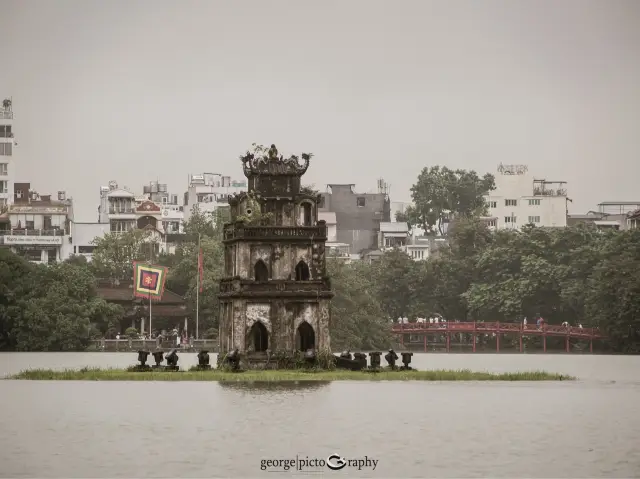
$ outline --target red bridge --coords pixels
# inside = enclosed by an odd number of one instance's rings
[[[494,322],[450,322],[430,323],[425,322],[421,323],[393,323],[392,328],[392,333],[400,336],[400,343],[404,345],[405,335],[421,336],[424,344],[424,351],[427,352],[427,336],[446,336],[446,351],[449,352],[451,348],[451,335],[471,335],[472,351],[476,352],[477,335],[495,334],[496,340],[496,351],[500,351],[500,339],[502,335],[509,335],[518,336],[520,353],[523,351],[523,336],[537,336],[542,337],[543,349],[546,353],[547,345],[547,337],[565,337],[565,350],[570,353],[571,340],[589,340],[590,352],[593,352],[593,340],[606,338],[597,328],[583,328],[570,326],[552,325],[545,324],[541,326],[518,323]]]

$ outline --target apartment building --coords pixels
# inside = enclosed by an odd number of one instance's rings
[[[567,196],[566,181],[555,181],[537,178],[529,174],[527,165],[504,165],[500,164],[495,179],[495,189],[485,196],[489,212],[487,223],[491,228],[504,229],[518,229],[527,224],[543,227],[567,227]]]
[[[226,176],[216,173],[204,173],[195,175],[189,175],[188,180],[188,188],[184,195],[184,215],[186,221],[196,207],[200,212],[209,213],[216,211],[220,207],[229,208],[228,199],[230,195],[237,194],[247,190],[247,184],[246,179],[240,180],[232,180],[230,176]]]
[[[0,108],[0,214],[12,202],[14,194],[14,178],[15,172],[14,161],[14,152],[16,144],[14,139],[13,120],[14,119],[11,99],[4,99]]]
[[[72,199],[67,199],[65,191],[59,191],[56,199],[52,199],[50,195],[41,195],[31,188],[30,183],[20,183],[16,182],[13,200],[6,211],[2,234],[2,243],[17,254],[34,263],[52,264],[64,260],[68,256],[70,223],[73,219]]]
[[[321,202],[319,206],[319,212],[332,212],[336,214],[337,232],[337,242],[348,244],[352,254],[360,254],[363,250],[376,249],[381,222],[391,222],[391,206],[386,183],[381,180],[378,183],[378,191],[373,193],[356,193],[354,184],[328,184],[326,192],[321,193]]]

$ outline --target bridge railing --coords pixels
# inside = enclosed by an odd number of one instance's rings
[[[500,334],[519,333],[544,333],[552,335],[564,335],[590,337],[601,337],[605,335],[597,328],[584,328],[573,326],[553,325],[543,324],[539,326],[535,324],[512,323],[506,322],[450,322],[428,323],[423,322],[421,323],[394,323],[391,330],[396,333],[406,332],[406,333],[430,331],[436,332],[440,331],[444,332],[446,331],[458,333],[492,333],[499,332]]]
[[[164,340],[156,339],[134,339],[124,338],[122,339],[103,339],[91,341],[91,348],[100,351],[129,351],[148,350],[146,351],[179,349],[185,351],[195,351],[205,349],[213,352],[217,350],[218,344],[218,340],[210,339],[191,340],[186,344],[176,345],[176,338],[169,338]]]

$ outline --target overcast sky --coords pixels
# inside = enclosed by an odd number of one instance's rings
[[[65,190],[75,199],[76,220],[95,221],[100,187],[113,179],[139,192],[150,180],[160,180],[182,198],[189,173],[220,172],[238,179],[243,175],[237,158],[254,142],[277,145],[282,153],[314,152],[305,183],[355,183],[360,191],[374,190],[379,176],[391,184],[391,200],[409,200],[409,190],[421,168],[437,164],[494,173],[499,162],[529,164],[529,171],[542,178],[569,181],[570,212],[583,212],[606,200],[640,200],[640,1],[601,0],[345,1],[268,0],[200,1],[54,1],[0,0],[0,97],[14,97],[17,181],[29,181],[42,194]]]

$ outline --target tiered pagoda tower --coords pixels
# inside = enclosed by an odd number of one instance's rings
[[[248,179],[248,192],[230,197],[231,222],[224,225],[225,270],[220,285],[219,351],[221,356],[237,348],[243,357],[259,360],[266,356],[267,351],[286,352],[330,349],[330,302],[333,295],[326,272],[325,246],[327,231],[325,221],[317,221],[320,196],[301,190],[301,178],[308,169],[311,155],[302,154],[302,160],[295,156],[286,159],[278,155],[275,145],[266,151],[260,149],[241,157],[244,173]]]

